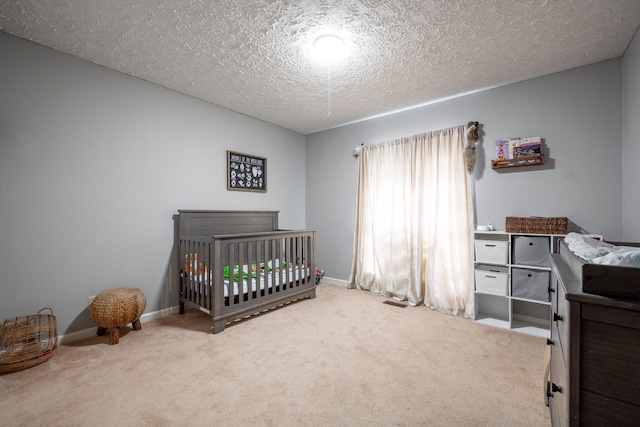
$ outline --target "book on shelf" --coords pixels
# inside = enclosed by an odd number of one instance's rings
[[[541,155],[542,141],[542,137],[528,137],[526,138],[509,138],[495,141],[495,159],[501,161],[515,159],[525,157],[537,157]]]
[[[513,155],[514,159],[525,157],[539,157],[541,154],[541,144],[522,144],[514,148]]]

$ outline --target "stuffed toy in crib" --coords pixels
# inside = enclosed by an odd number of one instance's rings
[[[197,275],[206,274],[208,268],[198,261],[198,253],[190,253],[185,255],[185,259],[184,272],[190,275]]]

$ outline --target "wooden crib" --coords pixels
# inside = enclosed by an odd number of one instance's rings
[[[278,229],[278,211],[224,211],[180,210],[178,217],[178,251],[180,270],[180,314],[184,314],[185,306],[196,307],[209,313],[214,321],[213,334],[222,332],[227,323],[303,298],[315,299],[315,231],[308,230],[292,231]]]

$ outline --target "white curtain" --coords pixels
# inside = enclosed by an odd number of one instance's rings
[[[472,317],[473,311],[472,235],[473,224],[470,183],[462,153],[466,143],[466,126],[451,128],[417,135],[392,141],[362,146],[358,159],[359,165],[354,252],[349,288],[365,289],[408,302],[412,305],[424,304],[441,312]]]

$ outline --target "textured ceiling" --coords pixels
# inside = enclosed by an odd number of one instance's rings
[[[0,30],[17,36],[227,108],[305,134],[474,91],[502,85],[621,56],[640,24],[640,0],[627,0],[303,0],[1,0],[0,5]],[[329,67],[310,58],[309,49],[315,37],[328,31],[341,35],[348,42],[349,57]]]

